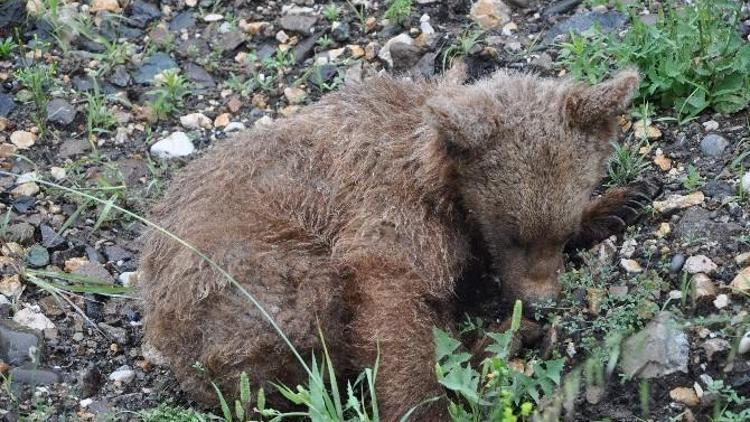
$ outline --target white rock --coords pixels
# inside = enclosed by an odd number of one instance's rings
[[[730,288],[745,293],[750,292],[750,267],[746,267],[737,274],[730,284]]]
[[[639,273],[643,271],[642,267],[641,266],[637,261],[630,259],[622,259],[620,263],[622,267],[626,272],[631,273]]]
[[[36,135],[30,132],[26,131],[14,131],[10,136],[10,142],[20,149],[27,149],[35,144],[36,139]]]
[[[634,239],[629,239],[624,242],[623,243],[620,249],[620,255],[626,258],[631,258],[635,252],[637,245],[637,241]]]
[[[477,0],[472,6],[470,10],[470,18],[485,29],[491,29],[500,27],[509,21],[511,11],[509,7],[500,0]]]
[[[192,113],[180,117],[180,121],[181,125],[187,129],[193,130],[204,129],[210,129],[212,126],[212,121],[208,117],[201,113]]]
[[[704,255],[696,255],[688,258],[683,266],[683,270],[690,274],[694,274],[701,273],[709,274],[715,271],[718,267],[713,261]]]
[[[750,252],[745,252],[735,257],[735,261],[738,265],[743,266],[749,264],[750,264]]]
[[[254,122],[254,127],[260,127],[270,125],[273,123],[273,119],[270,116],[264,115]]]
[[[122,10],[117,0],[92,0],[90,11],[93,13],[100,11],[106,11],[110,12],[115,13],[121,12]]]
[[[750,192],[750,171],[747,171],[742,177],[740,181],[740,184],[743,190],[743,192],[748,193]]]
[[[296,87],[286,87],[283,92],[285,97],[290,104],[299,104],[304,101],[307,95],[303,89]]]
[[[748,332],[744,334],[742,338],[740,340],[738,347],[738,353],[740,354],[744,354],[750,351],[750,331],[748,331]]]
[[[225,126],[224,131],[225,132],[233,132],[243,130],[246,128],[244,124],[240,122],[230,122],[229,124]]]
[[[716,295],[716,288],[712,280],[705,274],[701,273],[697,273],[692,277],[691,282],[693,288],[693,292],[692,290],[694,300],[705,298],[714,298]]]
[[[224,19],[223,15],[219,14],[211,13],[213,14],[208,14],[203,18],[204,22],[209,22],[207,23],[220,21]]]
[[[379,58],[387,63],[389,67],[393,67],[393,62],[390,50],[393,44],[398,43],[404,43],[410,45],[414,45],[414,40],[410,37],[408,33],[403,33],[388,40],[378,53]]]
[[[722,309],[728,306],[729,304],[729,299],[728,295],[724,294],[719,294],[713,302],[714,306],[718,309]]]
[[[682,299],[682,292],[678,290],[672,290],[668,293],[668,297],[673,300],[678,300]]]
[[[64,180],[66,177],[66,171],[64,168],[56,167],[51,167],[50,169],[50,173],[53,178],[58,181]]]
[[[29,183],[24,183],[17,186],[11,191],[11,194],[16,197],[21,196],[35,196],[40,190],[39,186],[33,182],[27,182]]]
[[[55,330],[57,326],[37,309],[36,310],[29,307],[25,307],[17,312],[13,317],[14,321],[23,326],[41,331],[50,330]]]
[[[34,181],[38,178],[38,176],[37,172],[29,172],[21,174],[17,179],[16,177],[16,184],[20,185],[21,184]]]
[[[673,195],[662,201],[654,201],[653,204],[654,208],[661,213],[668,213],[677,210],[687,208],[691,206],[702,204],[705,198],[703,192],[699,191],[684,196],[678,195]]]
[[[84,399],[79,402],[79,406],[82,408],[86,408],[93,403],[94,400],[91,398],[86,398],[88,399]]]
[[[130,383],[135,377],[135,373],[129,366],[125,365],[113,372],[108,376],[109,380],[126,384]]]
[[[130,287],[132,286],[134,281],[135,281],[134,277],[137,277],[136,272],[122,272],[118,277],[118,279],[123,286],[126,287]]]
[[[197,4],[197,0],[185,0],[185,2],[186,6],[191,7],[195,7]]]
[[[170,158],[187,156],[193,153],[195,149],[193,144],[186,134],[180,131],[178,131],[152,145],[150,149],[151,154],[160,158]]]
[[[702,124],[707,132],[716,131],[719,127],[719,123],[714,120],[710,120],[703,123]]]

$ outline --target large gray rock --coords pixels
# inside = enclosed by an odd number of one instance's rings
[[[629,377],[652,378],[670,374],[680,371],[686,373],[690,349],[687,336],[676,321],[670,312],[665,311],[658,314],[643,330],[627,339],[623,344],[621,366],[624,373]]]
[[[74,121],[76,114],[76,110],[70,103],[63,99],[57,98],[50,101],[47,105],[47,120],[51,122],[63,125],[68,125]]]
[[[12,366],[20,366],[26,364],[38,364],[40,360],[43,344],[43,340],[37,331],[24,327],[17,323],[11,320],[0,320],[0,360]]]
[[[159,52],[147,58],[133,76],[136,83],[141,84],[148,84],[152,83],[155,76],[165,70],[177,68],[177,64],[168,54]]]
[[[579,33],[596,26],[603,32],[607,33],[623,27],[627,21],[626,16],[617,11],[611,10],[603,12],[594,11],[577,14],[559,23],[550,29],[545,36],[543,42],[546,45],[552,43],[557,36],[564,34],[569,34],[570,32]]]
[[[720,135],[716,134],[707,134],[701,141],[700,147],[703,154],[712,157],[716,157],[722,155],[726,149],[730,142]]]

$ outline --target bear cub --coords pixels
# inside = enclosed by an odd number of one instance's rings
[[[216,145],[182,170],[152,214],[154,221],[210,257],[261,303],[305,359],[322,351],[318,328],[322,330],[336,367],[342,377],[373,365],[379,347],[380,364],[376,388],[383,421],[396,420],[421,400],[443,394],[434,376],[433,327],[454,330],[457,289],[472,278],[463,276],[482,260],[499,282],[495,287],[508,300],[521,299],[527,305],[556,297],[560,291],[558,279],[566,244],[599,240],[625,219],[642,192],[626,188],[613,189],[593,199],[591,194],[603,178],[618,115],[625,110],[639,83],[638,73],[624,70],[606,82],[591,86],[575,82],[500,71],[466,86],[457,70],[440,80],[422,81],[382,76],[343,88],[290,117],[239,134]],[[218,383],[224,391],[234,392],[243,370],[257,383],[281,382],[293,386],[307,379],[297,359],[256,307],[219,272],[182,245],[153,230],[145,234],[139,285],[145,308],[145,340],[164,354],[184,390],[199,401],[216,401],[209,379]],[[446,414],[444,402],[418,408],[417,420],[443,420]],[[199,373],[193,366],[198,361],[205,370]]]

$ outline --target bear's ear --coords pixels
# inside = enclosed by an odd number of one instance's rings
[[[611,80],[591,86],[576,86],[570,89],[564,100],[564,113],[570,123],[581,128],[585,129],[609,124],[611,118],[625,111],[636,92],[639,85],[640,78],[637,72],[633,70],[627,70],[617,73]]]
[[[425,104],[425,116],[427,123],[435,130],[439,142],[448,150],[457,152],[474,150],[482,146],[496,129],[497,123],[495,105],[490,96],[485,93],[474,90],[470,87],[460,87],[462,88],[438,94],[428,99]]]

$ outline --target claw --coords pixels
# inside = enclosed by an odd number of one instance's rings
[[[623,227],[627,227],[627,223],[620,217],[615,215],[609,215],[604,218],[606,219],[610,219],[615,221],[615,222]]]
[[[635,208],[632,207],[628,205],[623,204],[619,207],[626,210],[633,214],[633,216],[635,216],[640,215],[640,211],[639,211]]]
[[[651,202],[653,198],[649,195],[639,190],[634,190],[630,192],[630,195],[634,197],[640,198],[649,203]]]
[[[642,203],[632,199],[625,201],[625,204],[622,205],[625,206],[628,204],[631,206],[633,206],[634,209],[642,209],[645,205]],[[641,211],[637,211],[636,214],[639,214],[640,212]]]

